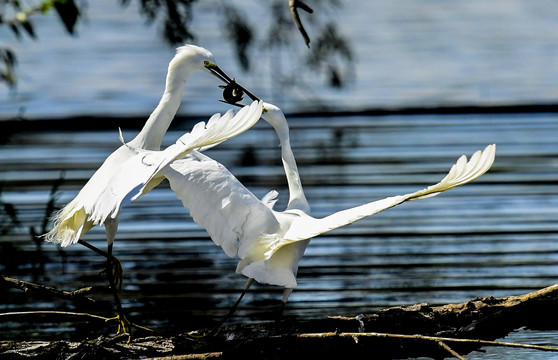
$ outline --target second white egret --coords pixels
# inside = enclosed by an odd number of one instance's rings
[[[412,193],[394,196],[337,212],[324,218],[315,218],[309,215],[310,207],[304,193],[295,159],[291,149],[287,122],[281,110],[272,104],[264,103],[263,119],[272,125],[280,140],[281,154],[289,189],[289,200],[285,211],[272,210],[278,195],[276,191],[271,191],[261,201],[241,183],[220,163],[197,151],[192,151],[183,159],[166,161],[166,166],[160,168],[155,176],[163,176],[167,178],[173,191],[190,213],[196,223],[206,229],[212,239],[230,257],[239,256],[236,272],[249,278],[244,291],[229,313],[232,313],[254,280],[260,283],[284,286],[283,303],[287,302],[289,296],[297,284],[296,277],[299,263],[311,238],[408,201],[428,198],[477,179],[493,165],[496,145],[489,145],[482,151],[475,152],[468,162],[465,155],[461,156],[442,180],[436,184]]]

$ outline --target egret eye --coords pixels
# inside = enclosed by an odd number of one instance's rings
[[[244,91],[233,82],[231,82],[231,83],[223,87],[223,97],[225,101],[231,104],[235,104],[242,100],[244,95]]]

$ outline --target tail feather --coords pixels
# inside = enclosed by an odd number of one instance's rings
[[[89,218],[84,207],[78,209],[74,208],[72,202],[56,214],[53,220],[53,228],[47,233],[44,236],[45,241],[58,244],[64,247],[77,243],[81,235],[85,233],[93,227],[94,223]]]

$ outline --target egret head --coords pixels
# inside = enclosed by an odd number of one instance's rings
[[[206,49],[195,45],[187,44],[176,48],[176,54],[169,64],[169,69],[176,69],[181,72],[192,73],[198,71],[208,71],[204,65],[207,62],[214,62],[214,58],[212,53]]]
[[[278,107],[272,104],[264,102],[264,109],[261,118],[273,126],[273,127],[279,135],[288,136],[288,131],[287,122],[282,110]],[[280,132],[284,133],[286,134],[280,134]]]

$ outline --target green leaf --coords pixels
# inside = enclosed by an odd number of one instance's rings
[[[47,13],[51,10],[54,5],[54,1],[52,0],[44,0],[39,6],[39,8],[42,14],[46,14]]]
[[[4,61],[7,66],[12,67],[17,63],[17,58],[15,54],[11,49],[5,48],[0,48],[0,58]]]

